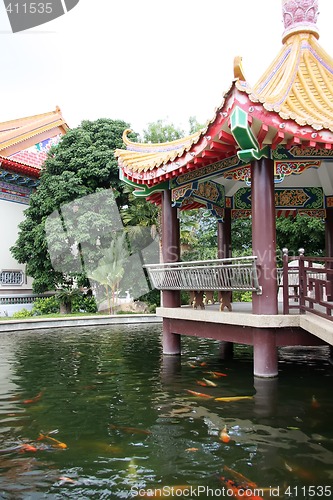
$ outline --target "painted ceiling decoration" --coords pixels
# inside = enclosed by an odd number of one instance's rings
[[[216,109],[213,117],[200,131],[176,141],[160,144],[135,143],[128,138],[129,130],[124,131],[123,139],[126,149],[119,149],[115,151],[122,179],[127,179],[137,187],[139,195],[154,187],[155,191],[146,198],[158,204],[161,198],[160,192],[168,182],[175,203],[181,204],[182,209],[195,207],[200,200],[194,198],[194,186],[204,182],[212,182],[223,187],[226,200],[231,199],[230,208],[236,210],[233,205],[239,191],[251,185],[250,163],[266,157],[274,160],[274,182],[291,195],[295,210],[307,210],[298,201],[297,193],[310,196],[308,190],[320,188],[326,198],[333,195],[333,60],[319,44],[319,34],[316,22],[318,17],[318,0],[282,0],[282,14],[284,25],[281,49],[255,85],[250,85],[245,76],[242,58],[238,55],[234,60],[234,78],[228,90],[223,94],[221,104]],[[321,207],[308,210],[326,210],[322,199]],[[278,212],[288,210],[278,205]],[[287,206],[290,214],[293,207]],[[201,200],[207,206],[208,200]],[[247,211],[248,206],[239,210]]]

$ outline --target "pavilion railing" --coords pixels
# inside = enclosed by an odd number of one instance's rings
[[[211,291],[252,291],[261,294],[261,289],[258,279],[258,273],[256,264],[257,256],[250,256],[246,257],[224,259],[182,262],[155,264],[144,265],[147,270],[153,287],[160,290]]]
[[[283,249],[283,267],[282,276],[283,298],[283,313],[288,315],[291,309],[298,309],[301,315],[307,311],[333,321],[332,309],[333,311],[333,258],[323,257],[304,257],[304,249],[300,249],[300,256],[289,258],[287,249]],[[290,267],[291,260],[293,265]]]

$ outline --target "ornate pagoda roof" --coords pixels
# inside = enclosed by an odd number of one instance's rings
[[[282,38],[282,47],[278,55],[255,85],[251,87],[244,77],[241,59],[236,56],[234,66],[234,79],[228,91],[224,93],[222,102],[205,128],[197,133],[179,140],[161,144],[136,143],[129,140],[125,130],[123,138],[127,150],[115,150],[121,170],[121,174],[137,184],[157,184],[180,174],[235,155],[240,155],[240,151],[247,148],[234,131],[231,116],[237,108],[244,111],[247,123],[251,129],[247,143],[260,149],[269,146],[273,151],[279,144],[288,147],[295,145],[329,149],[333,149],[333,60],[321,47],[318,42],[319,35],[316,23],[318,12],[318,0],[282,0],[285,31]]]
[[[58,106],[54,111],[8,121],[0,123],[0,161],[8,165],[11,162],[16,165],[20,164],[40,170],[46,158],[49,147],[58,141],[60,136],[66,133],[69,128],[62,115],[60,108]]]

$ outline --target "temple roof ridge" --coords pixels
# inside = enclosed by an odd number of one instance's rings
[[[0,154],[5,157],[11,156],[20,151],[47,138],[53,137],[57,135],[66,133],[69,127],[63,117],[60,108],[57,106],[54,111],[11,120],[0,123]]]

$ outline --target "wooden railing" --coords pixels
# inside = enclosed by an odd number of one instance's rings
[[[287,249],[283,249],[283,268],[282,275],[283,297],[283,310],[284,314],[289,314],[291,309],[297,309],[302,314],[308,311],[328,319],[333,320],[332,312],[333,308],[333,258],[323,257],[304,257],[304,249],[300,249],[300,256],[289,258]],[[292,260],[293,266],[289,267]]]

